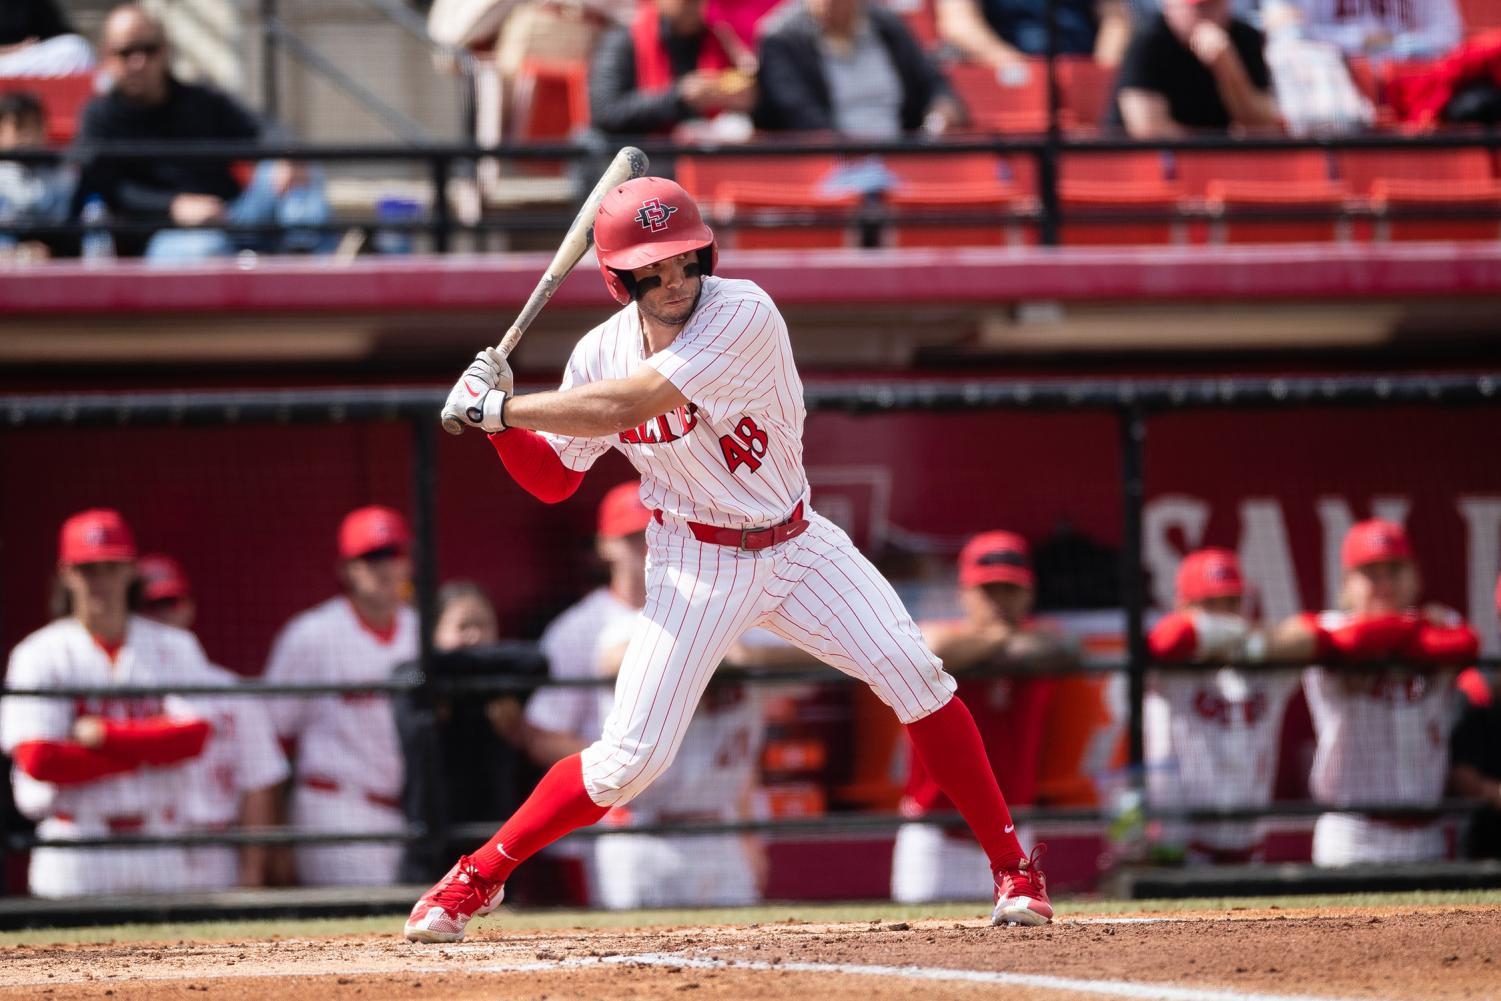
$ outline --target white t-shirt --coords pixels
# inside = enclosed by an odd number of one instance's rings
[[[802,435],[806,412],[785,322],[768,295],[751,281],[705,277],[699,304],[671,345],[647,358],[638,308],[632,303],[584,336],[574,348],[560,386],[564,390],[598,380],[628,378],[644,364],[653,367],[676,386],[690,405],[615,436],[587,438],[545,433],[565,465],[574,470],[586,470],[613,445],[640,472],[644,505],[680,520],[737,528],[765,526],[783,521],[809,493],[802,462]]]

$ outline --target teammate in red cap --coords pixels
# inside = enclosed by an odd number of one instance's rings
[[[410,534],[403,516],[389,507],[367,505],[345,516],[337,533],[338,570],[344,592],[294,617],[276,638],[263,677],[269,683],[327,682],[336,683],[387,682],[396,666],[417,658],[418,628],[415,613],[406,605],[411,585]],[[293,788],[290,797],[290,821],[294,827],[325,831],[400,831],[405,825],[401,806],[404,766],[388,698],[353,693],[340,696],[277,699],[270,708],[279,738],[295,745]],[[398,842],[302,846],[294,850],[298,880],[316,885],[390,884],[401,853]]]
[[[1339,634],[1354,638],[1345,651],[1343,661],[1395,662],[1404,666],[1367,669],[1310,668],[1305,675],[1305,692],[1318,739],[1309,787],[1317,800],[1332,805],[1427,806],[1441,800],[1447,776],[1447,743],[1452,721],[1454,669],[1468,664],[1478,651],[1478,636],[1453,610],[1435,605],[1419,606],[1422,584],[1413,548],[1402,525],[1373,519],[1352,526],[1341,549],[1344,576],[1339,609],[1311,617],[1320,636]],[[1429,860],[1445,856],[1445,832],[1434,817],[1332,811],[1319,817],[1314,831],[1313,862],[1323,865]]]
[[[1186,662],[1192,666],[1154,670],[1149,676],[1143,720],[1148,797],[1152,807],[1188,809],[1254,809],[1270,803],[1285,707],[1300,683],[1300,672],[1295,668],[1244,670],[1224,665],[1225,660],[1243,658],[1245,639],[1252,632],[1244,614],[1245,590],[1238,558],[1229,549],[1207,548],[1190,553],[1180,565],[1176,581],[1177,609],[1152,628],[1148,645],[1155,659],[1164,664]],[[1238,820],[1164,825],[1163,843],[1183,848],[1189,860],[1232,865],[1261,859],[1264,833],[1256,824]],[[1285,652],[1277,648],[1270,659],[1282,659]]]
[[[172,718],[160,698],[8,696],[0,700],[0,748],[14,760],[13,787],[18,809],[38,823],[37,835],[47,841],[182,833],[177,812],[186,765],[199,755],[212,730],[204,720]],[[57,619],[22,640],[11,653],[4,681],[7,689],[94,688],[212,683],[204,652],[190,633],[131,614],[130,601],[135,574],[136,546],[132,532],[118,511],[94,508],[72,516],[62,526],[59,542]],[[182,848],[82,849],[48,848],[34,849],[30,861],[30,893],[44,898],[187,889],[192,883]]]
[[[572,494],[587,469],[611,447],[623,453],[642,476],[641,500],[654,516],[647,530],[646,598],[617,679],[615,704],[598,742],[560,761],[490,841],[463,859],[415,905],[404,931],[419,941],[457,941],[471,917],[494,908],[512,869],[543,846],[636,797],[670,765],[712,672],[745,631],[759,625],[870,685],[905,725],[936,783],[957,806],[984,848],[996,891],[995,922],[1045,923],[1052,915],[1039,874],[1024,855],[973,719],[891,587],[836,526],[813,510],[801,453],[805,405],[786,325],[769,295],[751,282],[718,277],[714,237],[687,192],[670,180],[648,176],[608,191],[595,217],[594,236],[602,277],[622,309],[582,338],[569,359],[559,391],[515,396],[510,368],[496,351],[482,351],[454,387],[444,408],[487,432],[512,477],[541,500],[558,501]]]
[[[275,823],[279,815],[277,797],[289,771],[263,700],[229,695],[194,694],[168,697],[164,702],[169,715],[207,720],[214,730],[202,753],[184,768],[176,813],[188,832],[221,832],[236,827],[266,827]],[[137,562],[141,616],[186,631],[194,626],[197,608],[188,576],[179,561],[162,553],[143,554]],[[199,890],[221,890],[239,886],[263,886],[269,877],[269,854],[263,845],[245,845],[237,849],[231,846],[188,846],[185,851],[189,887]],[[208,682],[230,687],[240,682],[240,676],[222,667],[210,664]]]
[[[962,619],[923,623],[923,635],[931,649],[960,680],[957,693],[972,711],[991,765],[1010,804],[1032,805],[1036,800],[1045,723],[1055,680],[1044,677],[966,678],[967,672],[1012,662],[1063,670],[1078,662],[1063,636],[1031,616],[1036,587],[1029,548],[1023,537],[1007,531],[988,531],[972,537],[960,551],[958,577]],[[901,903],[964,899],[987,872],[987,858],[966,830],[911,822],[899,828],[893,853],[892,897]],[[916,821],[931,813],[951,811],[954,806],[933,778],[920,754],[912,754],[900,811]]]

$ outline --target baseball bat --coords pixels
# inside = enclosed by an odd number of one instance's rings
[[[558,249],[519,314],[498,345],[499,352],[506,357],[511,353],[527,329],[593,243],[593,224],[599,205],[607,193],[617,185],[631,179],[644,176],[649,166],[648,158],[642,150],[629,146],[621,149],[612,160],[583,204],[562,240]],[[465,427],[458,415],[448,406],[442,414],[442,427],[451,434],[460,434]]]

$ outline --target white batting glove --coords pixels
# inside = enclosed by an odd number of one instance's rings
[[[442,410],[445,415],[451,415],[467,425],[479,428],[489,433],[496,433],[506,429],[502,414],[505,402],[513,393],[514,377],[506,358],[493,347],[481,351],[453,387]]]

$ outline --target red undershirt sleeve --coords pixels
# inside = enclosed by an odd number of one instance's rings
[[[79,785],[107,777],[132,771],[138,765],[100,750],[85,747],[72,741],[34,740],[17,744],[11,756],[21,771],[33,779],[61,786]]]
[[[137,764],[164,766],[193,758],[200,754],[211,732],[210,724],[202,720],[174,720],[163,716],[144,719],[104,721],[105,733],[101,750],[112,756]]]
[[[1466,624],[1445,627],[1424,621],[1402,649],[1403,654],[1421,664],[1445,666],[1462,666],[1468,664],[1477,656],[1479,649],[1478,635]]]
[[[489,436],[493,446],[508,471],[519,485],[545,503],[558,503],[573,495],[584,478],[584,471],[570,469],[564,464],[547,440],[535,432],[521,428],[512,428]]]

